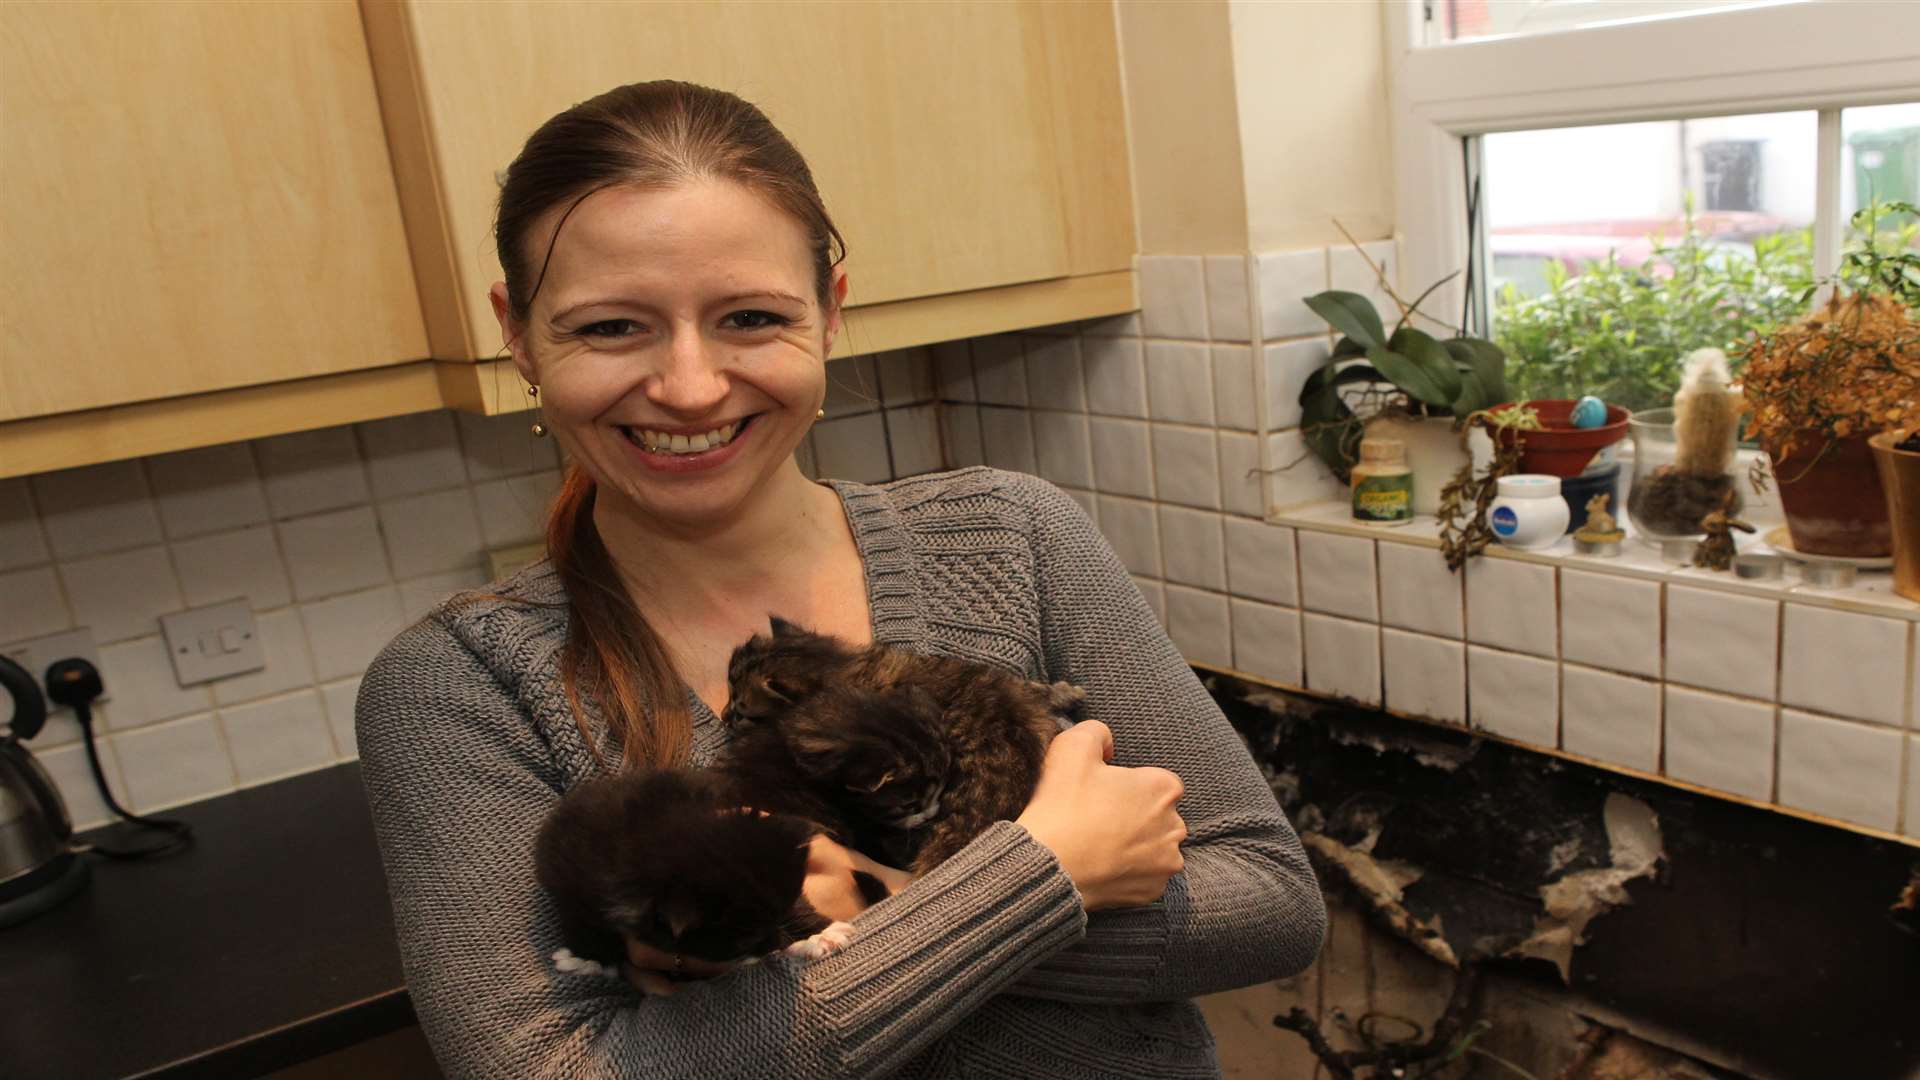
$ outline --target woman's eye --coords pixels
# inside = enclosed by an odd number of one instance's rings
[[[725,318],[724,322],[731,329],[749,331],[787,325],[792,321],[770,312],[755,310],[749,310],[732,313]]]
[[[579,328],[575,333],[580,336],[591,338],[614,338],[627,336],[637,331],[640,327],[635,321],[628,319],[610,319],[588,324]]]

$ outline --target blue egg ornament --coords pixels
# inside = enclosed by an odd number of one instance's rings
[[[1577,401],[1570,415],[1570,421],[1575,428],[1590,429],[1602,427],[1607,421],[1608,410],[1604,402],[1596,396],[1587,395]]]

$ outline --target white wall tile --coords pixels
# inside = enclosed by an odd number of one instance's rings
[[[817,468],[824,477],[868,483],[883,482],[892,478],[883,421],[878,411],[840,418],[819,421],[812,430]]]
[[[963,340],[934,344],[931,348],[937,392],[943,401],[971,402],[978,400],[973,378],[970,342]]]
[[[1148,425],[1141,421],[1095,417],[1088,422],[1095,474],[1095,488],[1103,493],[1151,498],[1154,493],[1152,452]]]
[[[1169,582],[1224,592],[1227,584],[1222,533],[1222,514],[1162,505],[1159,509],[1160,530],[1165,577]]]
[[[1214,345],[1211,350],[1213,373],[1214,410],[1216,421],[1221,427],[1251,432],[1259,426],[1253,367],[1253,350],[1246,345]]]
[[[1308,612],[1302,614],[1306,687],[1314,692],[1351,700],[1367,706],[1379,706],[1382,700],[1380,649],[1380,631],[1377,625]]]
[[[1562,667],[1563,693],[1562,741],[1564,750],[1594,759],[1654,773],[1658,772],[1661,744],[1661,687],[1658,683],[1569,664]]]
[[[1781,713],[1778,800],[1784,805],[1888,831],[1897,826],[1901,776],[1901,736],[1897,731],[1785,709]]]
[[[1233,667],[1239,671],[1286,686],[1297,687],[1302,686],[1302,649],[1300,613],[1296,610],[1235,598],[1231,602],[1234,659]]]
[[[1386,624],[1426,634],[1458,639],[1464,636],[1463,587],[1461,576],[1448,568],[1444,556],[1438,549],[1383,539],[1377,543],[1381,597],[1381,621]]]
[[[152,457],[146,460],[157,506],[167,536],[178,539],[264,522],[268,516],[265,496],[254,466],[250,447],[245,443],[231,443]]]
[[[1165,599],[1165,589],[1163,583],[1153,579],[1135,576],[1134,581],[1144,600],[1164,628],[1167,618]]]
[[[1196,256],[1173,255],[1145,255],[1138,258],[1143,333],[1150,337],[1195,340],[1207,340],[1206,300],[1202,257]]]
[[[240,787],[249,786],[332,764],[338,758],[317,691],[303,690],[293,694],[224,709],[218,714]]]
[[[318,689],[339,760],[344,761],[357,759],[357,743],[355,727],[355,707],[361,679],[357,677],[323,685]]]
[[[1302,336],[1326,331],[1326,325],[1304,303],[1304,298],[1326,290],[1329,286],[1325,248],[1263,253],[1255,261],[1261,312],[1261,333],[1266,340]]]
[[[0,574],[0,642],[18,641],[67,630],[74,625],[52,567],[43,566],[29,569]]]
[[[344,426],[295,433],[259,440],[254,444],[266,488],[267,497],[275,517],[282,518],[366,503],[370,496],[366,475],[352,429]]]
[[[8,570],[49,561],[49,554],[41,533],[38,517],[31,504],[28,485],[24,478],[0,480],[0,570]]]
[[[1464,726],[1467,722],[1465,646],[1461,642],[1384,627],[1381,632],[1385,689],[1385,707],[1398,712]]]
[[[391,498],[461,485],[467,482],[463,458],[450,412],[430,411],[362,423],[356,426],[366,455],[373,493],[380,498]]]
[[[974,339],[972,343],[974,379],[981,405],[1024,406],[1028,405],[1025,364],[1021,342],[1016,335],[1004,334]]]
[[[1483,557],[1470,561],[1464,571],[1468,639],[1474,643],[1550,657],[1556,656],[1558,617],[1553,567],[1493,557]]]
[[[919,404],[932,400],[935,395],[934,373],[930,351],[923,346],[880,353],[874,358],[883,405],[890,407]]]
[[[938,422],[938,408],[931,404],[921,404],[887,411],[885,415],[894,469],[897,476],[904,477],[939,471],[944,467]]]
[[[1907,755],[1904,821],[1902,832],[1906,836],[1920,839],[1920,735],[1907,737]]]
[[[877,370],[872,355],[861,355],[830,360],[826,368],[826,388],[822,407],[829,419],[872,412],[880,408],[880,393]]]
[[[1350,501],[1350,492],[1309,449],[1298,428],[1268,435],[1269,502],[1271,509],[1282,510],[1330,500],[1345,502]]]
[[[1773,700],[1775,687],[1779,602],[1723,592],[1668,585],[1666,603],[1666,680],[1756,699]]]
[[[255,629],[262,643],[263,669],[213,681],[211,686],[216,704],[223,706],[274,695],[309,685],[314,681],[305,633],[297,609],[287,608],[258,615]]]
[[[1232,637],[1227,597],[1167,583],[1165,587],[1166,622],[1168,635],[1190,663],[1226,668],[1232,665]]]
[[[490,549],[534,542],[544,539],[548,513],[561,485],[561,472],[545,471],[476,484],[472,489],[472,504],[478,515],[478,544]],[[464,520],[460,520],[461,529],[469,528]],[[397,568],[396,574],[408,576]],[[382,510],[383,522],[387,512]]]
[[[355,590],[389,580],[386,558],[372,507],[360,506],[283,522],[278,525],[281,545],[297,599],[305,600]]]
[[[463,412],[454,414],[468,476],[474,483],[555,468],[559,464],[554,439],[534,436],[531,429],[537,414],[530,410],[489,417]]]
[[[173,543],[172,552],[186,606],[196,607],[244,596],[256,612],[286,605],[292,599],[286,570],[281,558],[273,528],[265,524]]]
[[[982,406],[980,410],[980,421],[983,449],[987,464],[993,467],[1034,474],[1038,466],[1029,412],[1023,409]]]
[[[211,716],[204,714],[116,735],[114,741],[129,799],[125,800],[136,814],[230,792],[236,787],[232,764]]]
[[[1150,414],[1154,420],[1200,425],[1212,425],[1214,421],[1210,351],[1208,345],[1192,342],[1147,342],[1146,347],[1146,373]]]
[[[1029,403],[1033,408],[1073,411],[1086,411],[1086,401],[1078,339],[1073,337],[1030,336],[1026,340],[1026,362]]]
[[[1262,347],[1262,360],[1265,370],[1268,427],[1275,430],[1299,426],[1302,421],[1303,412],[1299,397],[1306,380],[1325,365],[1330,355],[1330,348],[1324,336],[1309,339],[1269,344]]]
[[[1211,255],[1204,257],[1204,274],[1210,335],[1213,340],[1244,342],[1250,340],[1249,316],[1250,308],[1248,285],[1248,259],[1240,255]]]
[[[407,625],[427,615],[444,600],[458,593],[487,584],[487,576],[478,566],[445,573],[436,574],[404,581],[398,584],[401,609],[401,624]]]
[[[1560,575],[1560,619],[1561,649],[1564,660],[1658,679],[1661,673],[1661,601],[1659,584],[1611,574],[1598,574],[1563,568]]]
[[[310,646],[316,680],[323,681],[360,675],[384,645],[404,627],[404,615],[398,591],[393,585],[381,587],[302,605],[300,612]]]
[[[1262,521],[1227,518],[1224,525],[1229,591],[1234,595],[1291,607],[1298,604],[1295,531],[1288,527],[1268,524]]]
[[[484,554],[481,530],[474,510],[475,498],[468,488],[459,488],[404,497],[379,504],[377,512],[394,577],[408,578],[477,565]],[[502,486],[518,483],[518,478],[492,482]]]
[[[1078,412],[1034,411],[1031,418],[1039,475],[1056,484],[1069,487],[1091,488],[1095,485],[1088,430],[1088,415]]]
[[[1221,509],[1217,452],[1215,446],[1215,432],[1211,429],[1179,427],[1155,423],[1152,437],[1156,493],[1162,501],[1210,509]]]
[[[38,737],[33,748],[37,759],[53,779],[76,831],[82,831],[112,821],[113,815],[100,795],[84,746],[78,743],[53,749],[42,749]],[[119,772],[117,752],[111,739],[102,739],[97,744],[102,770],[115,796],[124,807],[128,802],[126,788]]]
[[[1264,477],[1260,470],[1258,438],[1249,432],[1220,431],[1217,436],[1224,509],[1229,513],[1258,518],[1266,514],[1263,498]]]
[[[1088,408],[1094,413],[1104,415],[1145,418],[1148,412],[1143,342],[1134,338],[1087,337],[1082,341]]]
[[[158,632],[158,617],[184,607],[165,546],[155,546],[78,560],[60,565],[60,575],[77,624],[90,628],[96,642],[101,644]]]
[[[1773,785],[1775,716],[1770,704],[1670,686],[1665,687],[1665,773],[1675,779],[1759,800],[1770,799]]]
[[[985,464],[984,447],[982,443],[978,407],[964,404],[952,404],[942,406],[940,413],[945,439],[945,464],[953,469]]]
[[[1469,712],[1472,726],[1502,736],[1545,747],[1558,746],[1558,665],[1552,661],[1475,646],[1468,649]]]
[[[103,682],[112,698],[112,708],[106,711],[106,727],[118,731],[208,710],[213,702],[205,684],[180,687],[163,636],[150,636],[100,647],[100,668]]]
[[[1373,541],[1366,538],[1314,531],[1301,531],[1298,536],[1300,582],[1303,608],[1369,621],[1378,621],[1378,595]]]
[[[53,555],[65,559],[151,544],[162,539],[159,523],[139,461],[119,461],[33,476],[30,482]]]
[[[1379,276],[1368,263],[1381,266],[1389,282],[1398,288],[1398,262],[1392,239],[1361,244],[1365,257],[1345,243],[1329,247],[1330,288],[1360,293],[1371,300],[1386,326],[1390,329],[1399,317],[1399,310],[1380,285]]]
[[[1781,661],[1781,703],[1900,727],[1906,688],[1905,670],[1912,624],[1909,620],[1886,618],[1790,603],[1785,606]]]
[[[1084,335],[1119,337],[1138,337],[1142,331],[1140,313],[1135,311],[1119,315],[1102,317],[1084,321],[1079,325]]]
[[[1148,502],[1103,495],[1098,497],[1100,529],[1130,573],[1155,578],[1161,577],[1160,546],[1158,537],[1155,504]]]

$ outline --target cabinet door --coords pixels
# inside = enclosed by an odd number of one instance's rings
[[[426,356],[426,341],[358,9],[347,3],[91,3],[0,3],[0,266],[7,285],[0,348],[0,421],[380,366]]]
[[[1054,99],[1046,36],[1053,23],[1038,3],[406,3],[363,0],[403,183],[436,192],[445,212],[409,201],[417,252],[445,252],[445,272],[419,265],[423,283],[443,277],[461,305],[452,334],[435,314],[435,354],[446,360],[493,356],[500,337],[483,295],[499,274],[490,231],[497,177],[538,124],[570,105],[627,82],[673,77],[731,90],[760,106],[806,156],[849,247],[850,304],[863,305],[1060,277],[1072,272]],[[424,142],[424,153],[399,144],[410,137]]]

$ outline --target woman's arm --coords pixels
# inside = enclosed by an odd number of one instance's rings
[[[1093,913],[1083,941],[1050,957],[1020,980],[1010,992],[1065,1000],[1110,1003],[1190,997],[1295,974],[1311,965],[1323,941],[1327,919],[1322,896],[1301,846],[1244,745],[1168,637],[1107,543],[1073,500],[1043,480],[1014,478],[1014,496],[1030,502],[1047,676],[1085,687],[1089,718],[1105,722],[1113,731],[1119,766],[1157,765],[1175,772],[1186,785],[1178,809],[1188,826],[1184,871],[1172,879],[1161,902],[1145,907]]]
[[[1050,852],[1012,823],[999,823],[942,867],[858,917],[854,942],[834,957],[805,964],[779,957],[659,998],[640,998],[619,982],[555,974],[549,956],[561,945],[552,910],[533,877],[534,834],[563,787],[547,747],[514,698],[445,625],[429,619],[384,650],[363,680],[356,716],[362,767],[392,898],[409,992],[441,1066],[455,1077],[827,1077],[879,1075],[898,1067],[1022,973],[1084,932],[1085,917],[1074,889]]]

